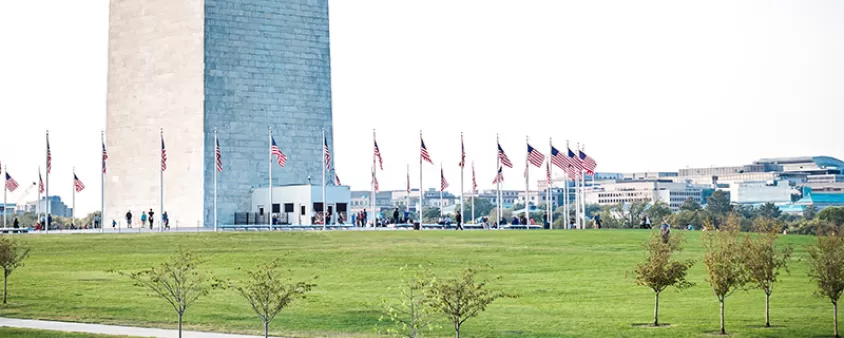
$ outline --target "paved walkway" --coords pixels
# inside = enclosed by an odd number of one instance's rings
[[[93,324],[23,319],[4,318],[0,317],[0,326],[19,328],[34,329],[56,331],[85,333],[144,337],[169,338],[178,338],[178,330],[133,327],[112,325]],[[183,331],[182,338],[263,338],[263,336],[256,336],[189,331],[188,331]]]

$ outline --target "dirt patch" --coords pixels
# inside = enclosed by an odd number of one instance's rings
[[[659,326],[654,326],[653,323],[636,323],[632,324],[632,327],[643,328],[652,328],[656,329],[663,328],[671,328],[673,325],[669,323],[660,323]]]

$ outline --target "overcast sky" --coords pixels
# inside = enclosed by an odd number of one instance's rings
[[[516,167],[505,171],[505,188],[524,189],[525,136],[547,156],[550,136],[558,148],[581,142],[603,172],[672,171],[688,166],[742,165],[762,157],[817,155],[844,157],[841,133],[844,99],[844,1],[454,1],[334,0],[330,2],[331,53],[336,167],[344,183],[358,190],[369,190],[372,128],[376,129],[386,171],[378,173],[381,189],[404,189],[406,164],[411,164],[413,187],[418,187],[419,129],[423,130],[428,148],[437,166],[425,166],[425,188],[439,186],[439,161],[454,192],[459,192],[459,133],[463,130],[468,157],[475,162],[480,188],[490,188],[494,176],[496,132]],[[21,184],[37,180],[37,165],[44,162],[44,130],[50,129],[54,159],[51,191],[70,203],[73,165],[88,189],[77,195],[77,209],[83,214],[99,208],[100,131],[104,128],[107,60],[108,0],[34,0],[0,2],[0,161]],[[8,196],[11,203],[34,198],[35,190],[24,198],[20,190]],[[531,185],[545,174],[542,169],[532,169]]]

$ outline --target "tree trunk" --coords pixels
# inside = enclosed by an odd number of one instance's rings
[[[725,326],[725,305],[724,298],[720,298],[720,330],[722,335],[726,335]]]
[[[770,298],[770,294],[766,293],[765,310],[765,316],[766,322],[765,327],[771,327],[770,322],[770,313],[769,308],[770,310],[769,302]]]
[[[456,338],[460,338],[460,324],[456,324],[455,326],[456,334]]]
[[[657,291],[655,294],[655,299],[654,316],[654,320],[653,325],[655,326],[659,326],[658,319],[659,298],[659,294]]]
[[[834,318],[834,336],[835,338],[839,338],[840,337],[839,334],[837,316],[837,302],[833,302]]]
[[[182,321],[183,313],[180,312],[178,315],[178,337],[181,338],[182,338]]]
[[[268,326],[269,322],[267,321],[265,321],[264,324],[265,334],[265,338],[266,338],[270,337],[268,335]]]
[[[4,279],[3,298],[3,304],[7,304],[7,283],[8,275],[4,273]]]

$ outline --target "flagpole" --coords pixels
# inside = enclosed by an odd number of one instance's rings
[[[41,190],[42,182],[40,171],[40,164],[38,167],[39,176],[38,197],[36,205],[36,223],[40,223],[43,227],[43,224],[41,224],[40,215]],[[5,210],[5,204],[4,206],[4,212]]]
[[[8,210],[7,209],[7,185],[8,181],[9,180],[4,177],[4,185],[3,192],[4,190],[3,217],[3,227],[6,228],[7,221],[6,220]],[[4,166],[3,171],[4,172],[8,171],[7,170],[7,166]],[[8,175],[8,173],[5,174]]]
[[[424,196],[423,187],[423,182],[422,157],[420,151],[419,164],[420,169],[419,174],[420,182],[419,197],[420,195],[419,202],[419,208],[418,213],[419,223],[419,228],[420,232],[423,228],[423,200]],[[422,130],[420,130],[420,145],[422,141]],[[421,152],[421,147],[420,150]]]
[[[459,224],[463,224],[464,214],[464,206],[465,202],[464,193],[464,177],[465,157],[464,159],[465,150],[463,142],[463,134],[461,131],[461,146],[460,179],[460,220],[458,220]]]
[[[376,162],[376,158],[374,150],[374,146],[376,142],[376,131],[377,130],[373,129],[373,142],[372,169],[371,189],[370,204],[370,215],[372,218],[372,223],[375,228],[375,221],[376,217],[375,212],[376,197],[375,184],[376,176],[375,178]]]
[[[549,155],[547,165],[548,175],[547,200],[546,212],[549,213],[547,217],[549,225],[549,230],[553,230],[553,203],[552,199],[553,177],[552,172],[553,168],[552,163],[552,153],[553,145],[552,138],[549,137]]]
[[[470,224],[475,224],[476,217],[475,212],[475,205],[474,201],[476,192],[475,185],[476,177],[475,179],[474,162],[473,160],[472,165],[473,179],[472,188],[471,201],[472,219],[472,223]]]
[[[525,163],[525,191],[524,208],[525,206],[524,213],[525,219],[527,224],[525,224],[526,230],[530,230],[529,225],[530,221],[529,206],[529,158],[530,154],[526,152]],[[526,136],[526,146],[529,146],[529,136]]]
[[[159,207],[160,207],[159,214],[159,218],[160,220],[163,216],[164,211],[164,199],[163,195],[164,191],[163,176],[164,168],[162,165],[160,168],[160,203]],[[160,128],[160,135],[163,145],[163,128]],[[161,223],[159,223],[159,233],[160,231],[161,233],[162,229]],[[164,156],[163,152],[161,155]]]
[[[217,133],[217,129],[215,126],[214,131],[214,173],[213,177],[214,191],[214,197],[213,206],[214,210],[213,217],[214,232],[217,232],[218,221],[217,216],[217,174],[218,170],[217,165],[217,150],[218,144]]]
[[[76,185],[76,182],[75,167],[73,167],[72,171],[74,176],[72,194],[72,206],[71,225],[75,225],[75,214],[76,210],[75,205]]]
[[[51,163],[49,145],[49,130],[46,131],[47,151],[46,163],[45,182],[45,222],[46,224],[45,229],[45,233],[49,233],[50,221],[50,215],[51,209],[49,195],[49,179],[51,168]]]
[[[443,183],[444,179],[444,175],[443,171],[442,162],[441,163],[441,172],[440,201],[440,218],[443,218],[444,214],[443,205],[443,191],[444,191],[442,183]]]
[[[326,161],[325,154],[323,154],[322,159],[323,159],[322,174],[322,191],[323,213],[323,231],[325,231],[328,220],[327,206],[326,199],[326,183],[325,179],[326,169]],[[325,148],[324,151],[327,151],[327,141],[325,133],[325,129],[323,129],[322,134]]]
[[[105,165],[105,161],[104,157],[102,161],[101,180],[101,201],[100,224],[100,233],[104,232],[105,217],[104,198],[104,187]],[[101,142],[104,147],[104,131],[101,131]]]
[[[272,160],[272,127],[269,127],[268,138],[268,142],[269,147],[268,152],[268,171],[269,175],[268,190],[268,213],[267,211],[268,224],[271,231],[273,230],[272,215],[272,190],[273,186],[272,177],[272,167],[273,169]]]
[[[502,196],[501,187],[501,180],[499,176],[496,176],[497,180],[497,207],[498,209],[496,215],[496,228],[500,230],[501,229],[501,225],[503,201],[501,200]],[[497,157],[496,161],[497,165],[496,168],[501,168],[501,155],[498,153],[501,149],[497,149]],[[496,134],[497,147],[500,148],[500,139],[498,134]],[[496,175],[500,175],[498,171],[496,171]]]
[[[410,209],[409,202],[409,198],[411,191],[409,170],[410,166],[411,165],[407,164],[407,183],[406,202],[406,211],[409,216]]]

